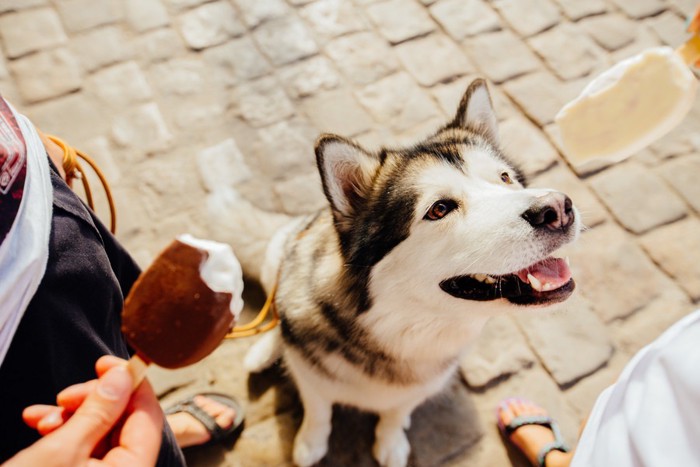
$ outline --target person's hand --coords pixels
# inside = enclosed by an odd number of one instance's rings
[[[155,464],[161,443],[163,420],[163,413],[150,386],[146,380],[132,393],[133,380],[124,365],[124,360],[113,357],[103,357],[96,363],[99,379],[72,386],[61,392],[58,397],[58,406],[41,405],[28,407],[23,414],[26,423],[46,436],[8,461],[3,467],[14,467],[31,465],[52,466],[126,466],[130,467],[151,466]]]

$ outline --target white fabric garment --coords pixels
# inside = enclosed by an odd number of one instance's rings
[[[23,195],[15,222],[0,246],[0,365],[4,359],[13,337],[29,302],[38,288],[45,271],[48,258],[50,227],[51,227],[53,193],[50,176],[50,170],[45,149],[37,132],[29,120],[12,109],[14,116],[20,127],[27,148],[27,173]]]
[[[657,467],[685,467],[700,466],[700,310],[696,310],[663,333],[660,337],[637,353],[624,369],[618,381],[602,393],[597,400],[577,447],[570,467],[630,467],[634,466]]]

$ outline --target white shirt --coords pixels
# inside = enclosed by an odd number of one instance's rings
[[[653,342],[638,352],[625,368],[617,382],[603,392],[597,400],[577,447],[570,467],[625,467],[640,466],[663,467],[685,467],[700,466],[700,310],[696,310],[672,326]]]

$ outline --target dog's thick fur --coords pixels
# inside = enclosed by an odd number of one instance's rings
[[[544,305],[566,299],[573,289],[573,281],[557,290],[537,294],[512,274],[546,258],[552,251],[575,238],[579,230],[578,216],[569,203],[553,211],[569,219],[565,223],[543,217],[542,203],[563,203],[564,196],[548,190],[524,189],[522,175],[499,150],[495,118],[485,81],[477,80],[470,85],[453,120],[433,136],[410,148],[372,153],[340,136],[324,135],[317,141],[316,154],[323,187],[331,208],[294,221],[278,233],[268,247],[262,279],[268,289],[278,280],[276,304],[281,316],[281,327],[265,336],[251,349],[244,364],[252,371],[260,371],[281,355],[298,388],[306,412],[294,444],[293,461],[302,467],[314,464],[326,454],[333,404],[346,404],[379,414],[373,455],[382,466],[405,466],[411,449],[405,434],[413,409],[441,390],[456,370],[458,359],[491,316],[511,310],[517,305]]]

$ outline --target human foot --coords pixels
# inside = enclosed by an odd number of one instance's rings
[[[242,408],[232,399],[225,396],[211,393],[204,393],[188,399],[177,404],[166,411],[166,418],[174,434],[178,444],[182,448],[201,445],[222,440],[234,432],[242,424]]]
[[[556,425],[549,417],[546,411],[532,402],[520,399],[506,399],[500,403],[497,412],[498,425],[505,437],[520,449],[534,466],[561,467],[569,465],[572,455],[564,445]]]

